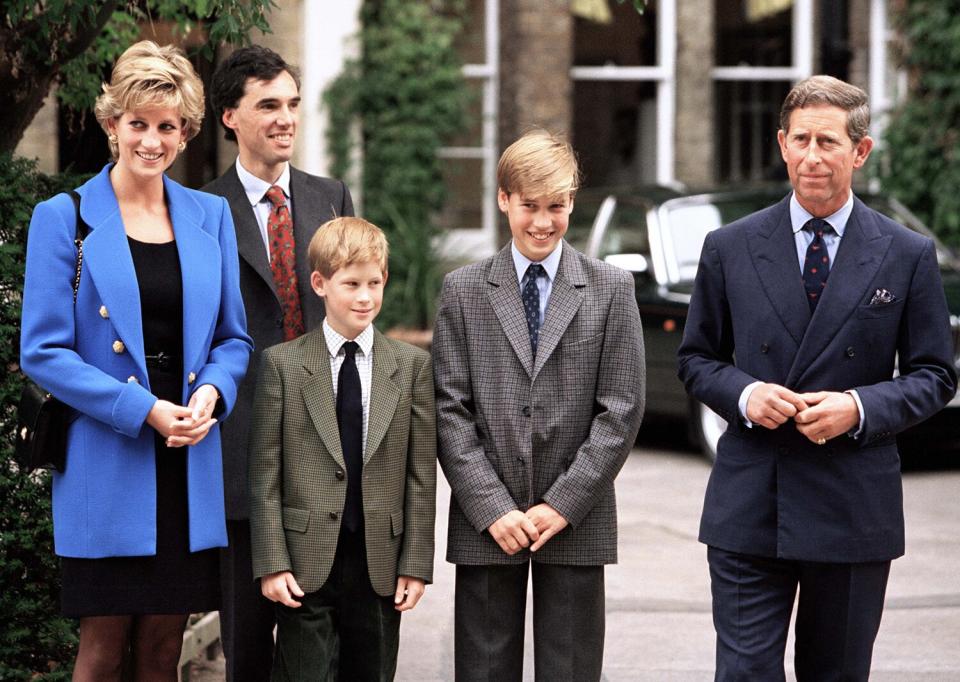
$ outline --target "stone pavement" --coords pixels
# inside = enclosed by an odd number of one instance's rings
[[[655,443],[644,443],[632,453],[617,481],[620,528],[620,564],[606,568],[607,620],[604,679],[611,682],[708,682],[713,677],[713,637],[705,548],[696,541],[699,513],[710,466],[696,454]],[[888,592],[887,607],[875,649],[873,682],[946,682],[960,678],[960,469],[907,473],[904,480],[907,523],[907,556],[894,562]],[[453,680],[453,567],[444,561],[445,521],[449,492],[441,474],[438,497],[437,558],[434,582],[416,610],[403,616],[397,680],[423,682]],[[222,679],[222,661],[204,662],[190,679],[205,682]],[[533,680],[532,646],[527,647],[525,679]],[[788,679],[792,679],[791,657],[792,642],[788,644]]]

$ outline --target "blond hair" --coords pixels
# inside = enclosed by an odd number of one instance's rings
[[[847,112],[847,132],[854,145],[858,144],[868,133],[870,118],[869,100],[866,92],[860,88],[839,79],[825,75],[815,75],[801,81],[792,88],[785,99],[780,112],[780,126],[784,133],[788,133],[791,113],[796,109],[811,106],[824,105],[837,107]]]
[[[389,248],[386,236],[380,228],[361,218],[353,217],[338,217],[327,222],[319,227],[309,243],[308,256],[311,269],[329,279],[339,269],[355,264],[373,262],[377,264],[383,274],[387,274]]]
[[[204,92],[202,82],[190,62],[181,50],[171,45],[161,47],[152,41],[144,40],[129,47],[119,58],[113,68],[110,82],[102,84],[102,93],[97,99],[95,107],[96,118],[109,137],[108,120],[117,119],[126,112],[147,107],[172,107],[178,110],[183,121],[185,140],[191,139],[199,132],[204,113]],[[114,159],[118,158],[118,145],[114,142],[109,142],[111,152]]]
[[[498,163],[497,174],[498,188],[509,194],[517,192],[529,198],[573,196],[579,187],[580,173],[575,153],[563,136],[540,129],[535,129],[526,133],[504,150]]]

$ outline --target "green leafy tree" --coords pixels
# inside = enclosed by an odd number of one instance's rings
[[[197,27],[204,29],[207,39],[201,48],[211,55],[214,46],[223,43],[244,43],[253,29],[269,32],[266,14],[275,4],[270,0],[5,0],[0,31],[0,92],[5,94],[0,110],[0,153],[12,152],[37,113],[54,83],[59,85],[57,95],[60,101],[77,110],[91,109],[101,83],[101,75],[138,36],[141,26],[157,22],[173,23],[183,35]]]
[[[364,216],[385,230],[391,240],[390,278],[380,319],[384,328],[398,324],[424,328],[432,322],[441,273],[433,247],[438,231],[432,219],[443,204],[446,195],[437,150],[464,126],[467,91],[454,41],[461,25],[455,14],[461,3],[423,0],[368,0],[362,8],[361,58],[346,64],[344,71],[324,95],[331,122],[327,140],[334,162],[332,172],[337,178],[348,174],[350,159],[350,128],[357,121],[362,132],[363,162],[362,186]]]
[[[909,86],[907,98],[894,112],[884,135],[884,145],[879,171],[884,189],[907,205],[945,241],[955,246],[960,245],[960,164],[960,13],[955,0],[912,0],[900,3],[894,17],[903,39],[903,63],[909,74]]]
[[[77,640],[74,622],[59,616],[59,586],[58,563],[53,553],[49,474],[45,472],[28,475],[20,471],[12,460],[17,403],[23,379],[19,369],[19,340],[21,292],[23,279],[26,232],[33,206],[39,201],[79,184],[81,178],[68,176],[46,176],[37,172],[34,161],[0,155],[0,318],[0,364],[5,370],[0,376],[0,585],[4,586],[0,593],[0,680],[68,680]]]

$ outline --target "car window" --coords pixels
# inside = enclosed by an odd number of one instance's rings
[[[646,255],[650,253],[647,224],[647,207],[644,203],[621,200],[617,204],[599,247],[597,257],[602,259],[609,255],[614,254],[640,253]]]

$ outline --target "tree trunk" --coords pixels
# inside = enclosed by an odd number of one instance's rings
[[[0,93],[4,94],[0,106],[0,153],[12,153],[40,108],[63,64],[75,58],[86,50],[108,22],[117,6],[119,0],[106,0],[88,23],[80,23],[72,33],[66,30],[58,35],[38,35],[43,33],[34,21],[25,21],[14,27],[0,29]],[[39,56],[25,48],[28,38],[50,46],[46,55]]]

